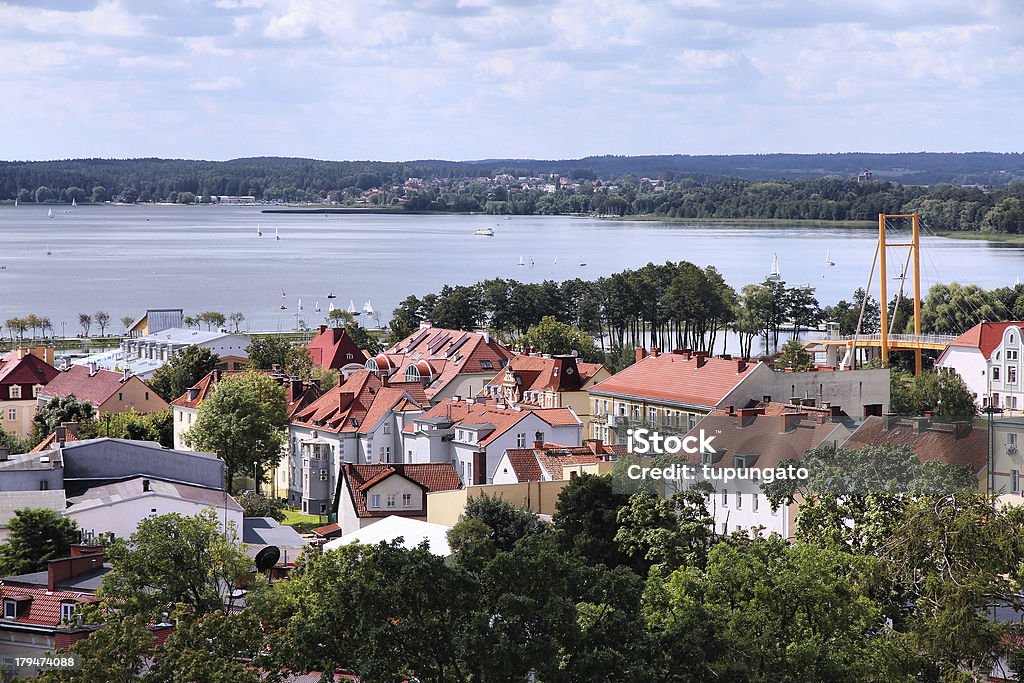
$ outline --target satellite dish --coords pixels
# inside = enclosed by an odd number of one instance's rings
[[[255,557],[255,563],[258,571],[263,572],[268,570],[275,566],[281,557],[281,550],[276,546],[267,546],[260,550]]]

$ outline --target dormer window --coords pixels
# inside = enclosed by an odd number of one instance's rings
[[[20,385],[13,384],[15,385],[10,385],[9,390],[11,399],[20,399],[22,394],[22,390]]]
[[[3,602],[3,611],[4,609],[3,617],[6,619],[17,619],[17,603],[11,599],[5,599]]]
[[[75,609],[77,605],[74,601],[61,601],[61,623],[70,623],[74,620]]]

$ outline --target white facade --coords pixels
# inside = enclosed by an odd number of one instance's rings
[[[1024,381],[1021,355],[1024,350],[1022,342],[1022,328],[1017,325],[1009,325],[1003,330],[999,342],[986,359],[981,349],[973,346],[950,345],[936,361],[936,367],[948,368],[957,372],[974,395],[978,406],[982,408],[988,405],[1003,409],[1011,414],[1024,409]]]
[[[934,366],[950,369],[956,372],[963,380],[976,399],[976,403],[980,406],[987,401],[989,386],[988,362],[980,350],[972,347],[950,346],[940,355]]]
[[[197,409],[193,408],[172,405],[173,431],[173,438],[174,448],[178,450],[194,450],[184,442],[184,436],[191,428],[197,417]]]
[[[425,491],[418,484],[398,474],[393,474],[360,495],[365,496],[367,512],[409,516],[425,521],[426,515]],[[349,533],[388,518],[388,516],[359,516],[353,505],[352,494],[343,487],[339,505],[338,521],[344,533]]]

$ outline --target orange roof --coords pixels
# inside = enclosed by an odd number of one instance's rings
[[[557,444],[545,443],[542,448],[507,449],[505,454],[513,468],[519,482],[544,481],[546,472],[548,480],[561,480],[565,478],[563,467],[576,465],[595,464],[604,460],[595,453],[592,444],[571,447]]]
[[[100,406],[121,390],[126,383],[134,381],[145,383],[137,377],[130,374],[126,381],[123,373],[98,368],[94,374],[90,376],[90,368],[83,365],[72,365],[67,369],[59,372],[39,393],[51,397],[65,397],[74,395],[78,400],[92,402],[96,407]],[[162,399],[155,395],[157,403],[162,403]]]
[[[392,411],[419,410],[428,403],[422,387],[419,383],[386,383],[373,372],[363,369],[353,373],[347,379],[292,415],[292,422],[339,433],[346,432],[363,433],[375,426]]]
[[[1024,328],[1024,321],[1010,321],[1008,322],[983,322],[976,325],[949,343],[949,346],[959,346],[977,348],[987,360],[995,348],[1002,342],[1003,335],[1007,327],[1015,326]]]
[[[586,363],[569,356],[546,357],[533,355],[517,355],[510,360],[506,369],[498,372],[487,385],[503,386],[506,373],[511,372],[516,379],[516,387],[518,391],[578,391],[604,367],[598,363]]]
[[[56,431],[54,431],[41,442],[33,448],[30,452],[34,453],[38,452],[42,452],[50,450],[56,446]],[[78,435],[72,434],[69,430],[66,434],[65,442],[79,441]]]
[[[666,353],[645,358],[591,388],[592,394],[642,398],[672,402],[710,409],[716,406],[745,378],[760,364],[756,363],[747,363],[741,360],[707,357],[697,354]]]
[[[462,488],[462,483],[452,463],[395,464],[358,464],[344,463],[341,467],[341,473],[358,516],[387,516],[392,514],[422,516],[426,510],[393,510],[368,512],[366,505],[366,496],[369,490],[385,479],[392,476],[400,476],[415,483],[427,492],[452,490]]]
[[[61,623],[61,603],[66,602],[85,603],[99,601],[95,597],[84,593],[65,591],[49,591],[39,588],[4,585],[0,584],[0,599],[13,599],[28,606],[18,608],[20,616],[15,619],[7,619],[3,621],[41,626],[59,627]]]
[[[479,374],[490,375],[495,371],[502,368],[515,354],[487,333],[427,327],[421,328],[378,356],[382,361],[376,364],[381,371],[387,371],[393,375],[404,375],[408,367],[426,360],[433,372],[431,377],[426,378],[425,391],[428,398],[432,398],[460,374]],[[392,367],[380,367],[386,364]]]
[[[843,445],[849,449],[856,449],[877,445],[908,445],[922,462],[937,461],[952,465],[969,466],[975,474],[985,467],[988,450],[988,439],[985,429],[975,429],[970,422],[948,423],[934,423],[924,417],[900,418],[893,416],[869,416]]]
[[[519,410],[509,407],[500,407],[491,399],[484,400],[478,398],[472,402],[464,400],[447,399],[436,405],[417,419],[424,420],[435,418],[443,418],[451,421],[453,425],[493,425],[494,429],[478,442],[484,447],[531,414],[535,415],[551,426],[580,426],[580,419],[568,408],[537,408],[522,406]],[[414,431],[414,425],[410,424],[403,431],[410,433]]]

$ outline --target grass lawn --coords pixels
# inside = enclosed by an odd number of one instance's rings
[[[315,515],[306,514],[296,509],[285,509],[285,519],[281,524],[291,526],[299,533],[309,533],[314,528],[327,524],[327,516],[322,517]]]

